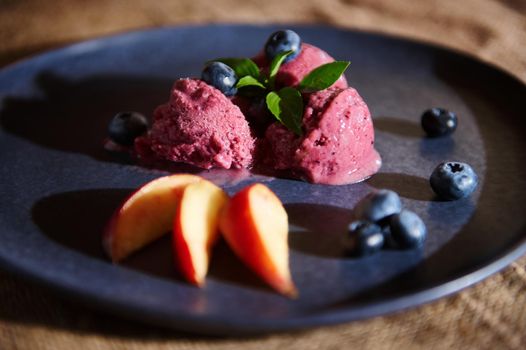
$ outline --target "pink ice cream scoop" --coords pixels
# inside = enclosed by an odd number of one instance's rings
[[[183,162],[207,169],[214,167],[223,168],[246,168],[251,166],[254,141],[248,124],[239,108],[217,89],[198,79],[181,79],[176,81],[173,87],[169,102],[158,107],[154,112],[154,118],[152,128],[146,136],[135,140],[135,149],[139,158],[143,158],[148,162],[152,158],[177,162]]]
[[[291,86],[297,86],[306,75],[316,68],[324,64],[336,61],[327,52],[315,46],[303,42],[299,55],[289,62],[282,64],[276,77],[276,83],[278,87]],[[258,66],[267,69],[269,63],[264,54],[259,54],[254,60]],[[345,76],[343,74],[331,87],[344,88],[348,86]]]
[[[316,68],[324,64],[334,62],[334,59],[327,53],[318,47],[306,43],[302,44],[300,53],[292,60],[281,65],[276,77],[276,83],[277,87],[292,86],[297,86],[306,75]],[[261,103],[262,99],[251,99],[241,96],[235,96],[232,101],[241,109],[255,133],[259,136],[273,120],[265,105]],[[263,73],[267,74],[269,63],[263,52],[252,59],[260,67]],[[349,87],[344,74],[331,86],[337,88],[344,88]]]
[[[278,122],[269,126],[265,134],[266,142],[266,163],[278,170],[290,170],[293,176],[315,183],[339,185],[362,181],[377,172],[381,164],[380,156],[374,148],[374,132],[371,116],[367,106],[355,89],[333,87],[309,95],[303,118],[303,136],[297,136]]]

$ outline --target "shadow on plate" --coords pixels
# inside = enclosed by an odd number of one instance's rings
[[[290,248],[308,254],[324,257],[331,257],[335,258],[344,256],[345,253],[342,247],[341,241],[343,236],[347,231],[347,227],[352,218],[352,211],[348,209],[327,205],[303,203],[290,203],[285,205],[291,227],[291,231],[289,237],[289,244]]]
[[[36,76],[34,83],[40,97],[27,98],[19,97],[6,97],[3,102],[3,108],[0,112],[0,122],[4,130],[44,147],[69,152],[82,153],[99,160],[114,162],[126,162],[126,159],[115,158],[103,149],[103,141],[107,134],[107,123],[119,111],[131,110],[140,112],[149,117],[156,106],[167,99],[172,81],[159,79],[112,75],[95,75],[83,80],[69,81],[52,72],[42,72]]]
[[[106,259],[101,244],[102,233],[113,212],[133,191],[132,189],[98,189],[67,192],[53,195],[41,199],[35,203],[32,209],[32,216],[33,220],[43,233],[52,240],[68,248],[97,259]]]
[[[420,138],[425,136],[425,135],[420,125],[411,121],[400,118],[384,116],[380,116],[373,119],[375,129],[381,131],[388,133],[396,134],[405,137]]]
[[[377,189],[388,189],[396,192],[401,196],[410,199],[422,201],[437,201],[437,199],[429,184],[428,180],[421,177],[399,173],[377,173],[366,181],[367,184]]]
[[[119,206],[133,191],[132,189],[97,189],[67,192],[43,198],[34,205],[32,212],[33,220],[46,236],[65,247],[91,257],[109,262],[102,248],[102,233],[112,214]],[[150,275],[169,280],[184,281],[174,267],[171,236],[167,234],[122,261],[119,265]],[[214,249],[208,277],[251,288],[263,289],[272,292],[269,288],[256,277],[234,254],[222,240]]]

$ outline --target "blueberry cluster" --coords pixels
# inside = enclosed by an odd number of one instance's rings
[[[348,227],[349,231],[344,240],[344,246],[349,253],[360,256],[370,255],[377,252],[385,246],[402,249],[411,249],[423,246],[427,233],[426,226],[418,215],[411,211],[402,208],[402,203],[397,193],[390,190],[382,189],[371,193],[358,203],[354,210],[354,215],[355,219]]]

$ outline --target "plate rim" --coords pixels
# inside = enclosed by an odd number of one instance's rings
[[[143,309],[139,306],[120,303],[113,299],[103,297],[89,293],[81,288],[56,281],[52,281],[21,266],[16,265],[0,254],[0,267],[22,279],[50,291],[56,296],[63,296],[71,302],[81,300],[99,312],[107,312],[118,317],[124,316],[128,319],[141,323],[152,324],[167,329],[173,329],[193,334],[219,336],[245,336],[267,334],[267,333],[293,331],[368,319],[379,316],[386,316],[424,305],[442,298],[454,295],[480,282],[505,268],[520,257],[526,254],[526,237],[521,241],[489,263],[478,268],[474,268],[468,273],[446,282],[440,282],[430,287],[400,296],[391,297],[381,301],[372,301],[338,311],[326,311],[312,315],[297,317],[288,317],[284,319],[243,319],[235,318],[228,320],[218,317],[200,316],[189,313],[179,314],[175,319],[171,313],[160,314],[149,309]]]

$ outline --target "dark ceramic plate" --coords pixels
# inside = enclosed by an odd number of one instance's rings
[[[242,334],[294,329],[360,319],[418,305],[462,289],[499,270],[526,251],[525,217],[526,189],[525,86],[499,70],[468,57],[447,50],[395,38],[316,26],[294,27],[305,41],[320,46],[336,58],[353,61],[346,77],[367,102],[374,117],[378,148],[384,162],[381,172],[363,184],[330,187],[283,179],[247,178],[236,172],[207,172],[231,193],[252,181],[264,180],[283,200],[290,216],[291,270],[301,296],[291,301],[274,293],[244,268],[223,243],[216,248],[206,288],[200,290],[181,281],[172,267],[169,236],[117,266],[105,259],[100,244],[102,227],[122,199],[141,184],[164,174],[115,160],[103,151],[101,144],[109,118],[119,110],[136,110],[149,115],[153,108],[166,100],[174,78],[199,75],[203,62],[214,57],[255,55],[275,27],[217,25],[158,29],[93,40],[50,52],[3,69],[0,73],[0,179],[0,264],[90,305],[137,320],[189,331],[214,334]],[[423,250],[410,251],[386,250],[368,259],[345,258],[339,240],[346,230],[352,206],[372,188],[391,188],[400,194],[406,207],[417,212],[427,224],[430,234]],[[453,202],[436,201],[426,180],[437,163],[446,160],[460,160],[471,164],[480,176],[481,185],[471,198]],[[422,110],[438,105],[459,113],[459,128],[451,138],[425,139],[418,122]]]

